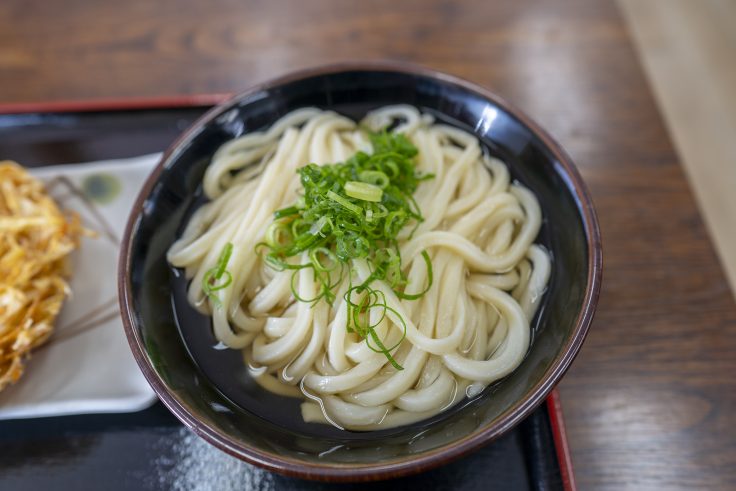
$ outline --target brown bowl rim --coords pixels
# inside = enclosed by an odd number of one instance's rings
[[[256,85],[219,104],[200,117],[171,144],[145,182],[135,201],[124,232],[118,264],[118,286],[119,300],[125,333],[135,359],[147,380],[164,405],[184,424],[205,440],[229,454],[247,462],[285,475],[314,480],[345,482],[371,481],[398,477],[425,471],[457,459],[494,440],[526,418],[544,399],[564,374],[578,353],[591,324],[600,292],[602,277],[602,249],[599,225],[590,194],[572,160],[559,143],[527,115],[499,96],[472,82],[428,68],[405,63],[385,62],[344,62],[299,70]],[[130,249],[132,234],[141,213],[143,205],[163,171],[163,165],[184,141],[222,110],[221,108],[252,94],[306,78],[339,73],[346,71],[387,71],[431,78],[459,86],[491,101],[522,122],[545,144],[563,168],[574,193],[578,209],[582,217],[588,250],[588,272],[586,293],[571,336],[542,378],[527,394],[499,417],[495,424],[478,429],[471,434],[452,443],[416,456],[408,456],[381,463],[369,464],[327,464],[309,463],[267,452],[243,443],[195,418],[195,411],[171,392],[153,367],[144,347],[143,340],[136,329],[132,308],[132,293],[128,273],[131,264]]]

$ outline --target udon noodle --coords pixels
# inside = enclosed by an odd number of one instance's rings
[[[224,144],[215,154],[203,178],[203,189],[209,201],[194,213],[179,240],[168,251],[168,261],[191,278],[187,301],[212,318],[214,336],[227,347],[241,351],[251,377],[267,391],[303,399],[301,406],[303,420],[358,430],[384,429],[423,420],[481,392],[487,385],[508,375],[522,362],[530,343],[530,324],[550,276],[550,258],[545,249],[535,243],[541,224],[541,209],[531,191],[511,180],[506,164],[484,152],[475,136],[437,121],[407,105],[383,107],[368,114],[360,124],[333,112],[311,108],[299,109],[281,118],[266,131],[252,132]],[[422,181],[413,195],[424,217],[412,235],[409,226],[398,236],[403,269],[412,285],[425,284],[428,272],[420,252],[429,252],[435,280],[424,296],[415,300],[400,299],[384,281],[375,281],[371,286],[385,295],[386,304],[392,308],[376,329],[389,346],[405,337],[392,354],[404,369],[398,371],[383,354],[370,349],[362,338],[346,329],[347,306],[343,295],[350,281],[363,281],[372,273],[365,259],[352,260],[350,278],[343,278],[333,304],[323,300],[312,304],[295,300],[290,271],[275,271],[254,252],[273,219],[274,211],[295,203],[301,190],[296,169],[309,163],[322,164],[345,161],[358,151],[372,152],[365,128],[375,131],[388,127],[405,135],[417,149],[416,170],[434,175],[433,179]],[[216,264],[225,245],[233,244],[228,266],[233,281],[210,297],[203,292],[202,279]],[[312,268],[298,270],[293,286],[300,298],[314,298],[317,289]]]

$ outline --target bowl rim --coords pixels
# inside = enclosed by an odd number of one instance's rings
[[[201,116],[171,143],[145,182],[134,203],[125,228],[118,263],[118,296],[125,333],[133,355],[145,377],[163,404],[185,425],[205,440],[229,454],[247,462],[285,475],[313,480],[351,482],[381,480],[422,472],[462,457],[497,438],[526,418],[544,399],[559,381],[579,352],[592,321],[600,293],[602,278],[602,248],[599,225],[590,193],[567,152],[547,132],[523,112],[501,97],[470,81],[432,69],[407,63],[379,61],[360,61],[329,64],[295,71],[256,85],[220,103]],[[498,417],[495,425],[487,425],[460,439],[421,454],[401,457],[380,463],[358,464],[326,464],[307,462],[282,456],[259,449],[239,441],[196,418],[193,410],[168,387],[155,369],[146,353],[142,337],[136,327],[130,278],[128,274],[131,269],[131,242],[145,203],[164,169],[164,164],[179,151],[179,147],[210,121],[237,102],[257,93],[303,79],[346,72],[391,72],[428,78],[460,87],[490,101],[517,119],[537,136],[552,154],[559,164],[582,220],[588,251],[588,273],[584,299],[577,316],[572,334],[539,381],[520,399]]]

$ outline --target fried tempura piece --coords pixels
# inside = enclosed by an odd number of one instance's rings
[[[84,230],[77,215],[64,215],[47,192],[43,184],[14,162],[0,162],[0,391],[20,378],[32,350],[45,342],[53,332],[54,323],[65,298],[69,293],[67,257],[78,246]]]

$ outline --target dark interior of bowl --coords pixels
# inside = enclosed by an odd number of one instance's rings
[[[473,434],[514,409],[541,384],[573,334],[585,296],[588,279],[588,248],[583,220],[569,176],[548,147],[519,119],[491,100],[467,87],[421,74],[376,70],[354,70],[311,75],[249,93],[210,114],[192,130],[166,158],[164,170],[142,206],[140,218],[133,226],[130,247],[131,310],[151,364],[168,389],[206,426],[263,452],[295,460],[325,464],[369,464],[390,461],[428,452]],[[164,256],[189,215],[201,202],[201,178],[214,151],[223,143],[246,132],[266,128],[283,115],[299,107],[310,106],[331,109],[358,120],[370,109],[403,102],[435,114],[437,118],[476,134],[489,150],[507,163],[514,177],[535,192],[543,208],[544,224],[539,240],[553,253],[552,278],[543,304],[534,322],[533,343],[523,363],[510,376],[488,388],[483,394],[431,419],[413,425],[371,433],[350,432],[302,421],[297,401],[264,392],[249,379],[239,352],[217,349],[208,319],[191,308],[184,297],[186,282],[180,273],[168,266]]]

